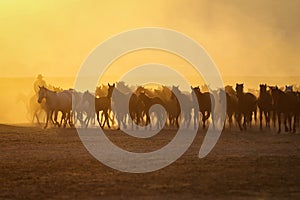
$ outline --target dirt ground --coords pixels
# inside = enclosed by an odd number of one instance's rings
[[[278,135],[273,131],[266,131],[250,130],[246,132],[232,131],[224,131],[212,152],[206,158],[198,159],[198,154],[205,132],[199,131],[192,145],[182,157],[167,167],[157,171],[143,174],[132,174],[117,171],[104,165],[91,156],[81,142],[75,129],[66,129],[52,128],[45,130],[41,128],[4,125],[0,125],[0,199],[90,199],[126,199],[130,198],[149,199],[275,199],[300,199],[300,134],[283,133]],[[174,131],[165,130],[152,138],[143,141],[130,138],[119,131],[106,131],[107,134],[112,141],[121,147],[131,151],[152,151],[168,143],[174,135]]]

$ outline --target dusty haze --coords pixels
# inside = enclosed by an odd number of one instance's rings
[[[0,53],[1,106],[0,123],[14,123],[26,121],[26,109],[18,97],[32,95],[32,84],[36,75],[40,73],[46,76],[46,81],[54,85],[66,88],[72,87],[74,79],[83,61],[96,46],[113,35],[136,28],[153,26],[174,29],[194,39],[205,48],[218,67],[226,85],[236,82],[244,82],[248,88],[258,89],[258,83],[264,83],[282,86],[286,84],[294,84],[299,85],[300,67],[300,1],[294,0],[282,1],[265,0],[243,1],[236,0],[222,1],[194,0],[164,0],[144,1],[139,0],[119,1],[97,1],[93,0],[83,1],[40,1],[2,0],[0,4]],[[192,67],[182,59],[164,52],[147,50],[126,55],[113,63],[102,82],[115,82],[132,67],[150,62],[162,63],[171,66],[179,72],[194,85],[203,85],[200,75],[196,75]],[[170,80],[170,84],[176,82],[175,80]]]

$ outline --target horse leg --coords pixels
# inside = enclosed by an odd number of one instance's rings
[[[206,127],[205,123],[208,118],[209,118],[210,114],[211,113],[207,111],[207,115],[206,112],[204,112],[206,111],[202,112],[202,118],[203,126],[202,124],[204,130]]]
[[[244,119],[243,118],[244,122],[243,120],[243,126],[244,130],[247,130],[247,123],[246,125],[247,121],[247,114],[245,113],[243,113]]]
[[[71,128],[75,127],[75,124],[72,122],[74,121],[73,118],[73,114],[70,110],[69,113],[68,111],[69,115],[68,119],[70,127],[73,127]],[[75,118],[74,117],[74,119],[75,119]]]
[[[255,126],[257,123],[257,108],[255,108],[253,112],[254,112],[254,114]],[[252,118],[252,112],[251,114],[251,120]]]
[[[228,112],[228,118],[229,128],[231,131],[232,125],[232,119],[233,121],[232,116],[234,115],[230,112],[229,114]],[[226,124],[225,122],[224,126],[225,128],[225,124]]]
[[[240,131],[243,131],[243,128],[241,124],[242,116],[242,115],[243,114],[239,113],[237,114],[236,115],[236,120],[240,129]]]
[[[205,111],[203,111],[202,113],[201,111],[202,117],[202,128],[205,129],[205,120],[206,122],[205,115]]]
[[[62,112],[61,122],[61,126],[63,121],[63,128],[65,128],[67,123],[66,116],[67,114],[64,112]]]
[[[269,111],[265,110],[263,114],[264,114],[265,120],[265,125],[266,123],[265,127],[268,128],[269,124]]]
[[[89,115],[88,113],[83,123],[84,127],[87,128],[89,123],[89,118],[90,120]]]
[[[250,112],[249,115],[249,126],[251,129],[252,125],[252,112]],[[255,119],[256,117],[253,118]],[[256,124],[256,119],[255,122]],[[255,115],[255,111],[254,114]]]
[[[64,121],[65,115],[65,114],[66,113],[62,112],[61,121],[60,119],[59,127],[61,127]]]
[[[296,132],[296,128],[297,116],[296,114],[292,115],[294,116],[293,119],[294,117],[293,129],[292,130],[294,134]]]
[[[290,113],[288,116],[289,130],[291,133],[292,129],[292,116]]]
[[[277,114],[278,120],[278,133],[282,132],[281,131],[281,118],[280,114],[282,113],[278,112]]]
[[[39,116],[40,112],[38,114],[36,111],[36,119],[39,126],[40,124]]]
[[[273,110],[272,115],[273,127],[276,128],[276,112],[274,111]]]
[[[105,118],[108,128],[110,128],[109,120],[109,116],[108,112],[109,111],[105,112]]]
[[[46,123],[44,127],[44,129],[46,129],[48,125],[49,117],[49,116],[51,112],[50,111],[46,111],[48,112],[45,114],[47,114],[46,119]]]
[[[289,117],[286,112],[285,114],[284,112],[284,122],[285,128],[285,132],[288,132],[289,130],[287,123],[288,121],[289,123]]]
[[[96,118],[98,122],[100,127],[102,127],[101,123],[99,119],[99,112],[101,111],[98,111],[96,112],[97,116]]]
[[[260,109],[259,113],[260,125],[260,130],[262,130],[262,119],[263,115],[262,117],[263,113],[261,109]]]
[[[179,116],[176,116],[175,118],[175,122],[176,128],[179,128],[180,124],[179,126]]]

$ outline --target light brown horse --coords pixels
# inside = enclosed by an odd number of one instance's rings
[[[236,87],[236,92],[238,100],[237,117],[236,121],[237,120],[239,127],[242,132],[243,128],[245,131],[247,128],[247,122],[251,127],[252,117],[252,116],[254,112],[254,117],[256,122],[257,106],[257,101],[256,97],[252,94],[248,92],[249,93],[244,93],[244,84],[238,84],[237,82]],[[243,116],[244,118],[243,126],[242,128],[241,122]]]

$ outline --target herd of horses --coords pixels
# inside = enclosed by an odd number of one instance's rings
[[[235,91],[232,86],[227,86],[223,89],[207,92],[201,91],[200,87],[191,87],[191,92],[180,91],[179,86],[166,87],[168,86],[161,86],[155,89],[140,86],[133,89],[129,87],[123,82],[114,83],[114,84],[103,85],[96,88],[95,92],[86,91],[82,92],[73,89],[54,91],[41,86],[36,97],[41,109],[46,112],[46,119],[45,128],[47,128],[49,122],[56,126],[61,126],[66,127],[68,123],[70,127],[79,126],[87,128],[89,126],[96,123],[101,127],[107,126],[110,129],[112,125],[118,128],[137,128],[149,125],[152,129],[155,125],[157,129],[164,128],[178,128],[181,126],[197,128],[201,121],[203,129],[206,128],[208,121],[214,126],[218,121],[218,113],[223,111],[220,107],[222,100],[226,99],[226,119],[220,120],[227,123],[230,130],[234,121],[241,131],[250,128],[254,117],[255,123],[259,115],[259,126],[262,130],[264,122],[266,128],[271,128],[271,122],[273,122],[273,126],[278,128],[278,133],[280,133],[282,124],[284,124],[285,131],[294,132],[299,125],[300,107],[300,92],[294,92],[292,87],[286,86],[285,92],[276,86],[269,86],[265,84],[261,84],[259,94],[257,96],[249,92],[244,92],[244,84],[236,84]],[[221,126],[226,127],[224,122]]]

